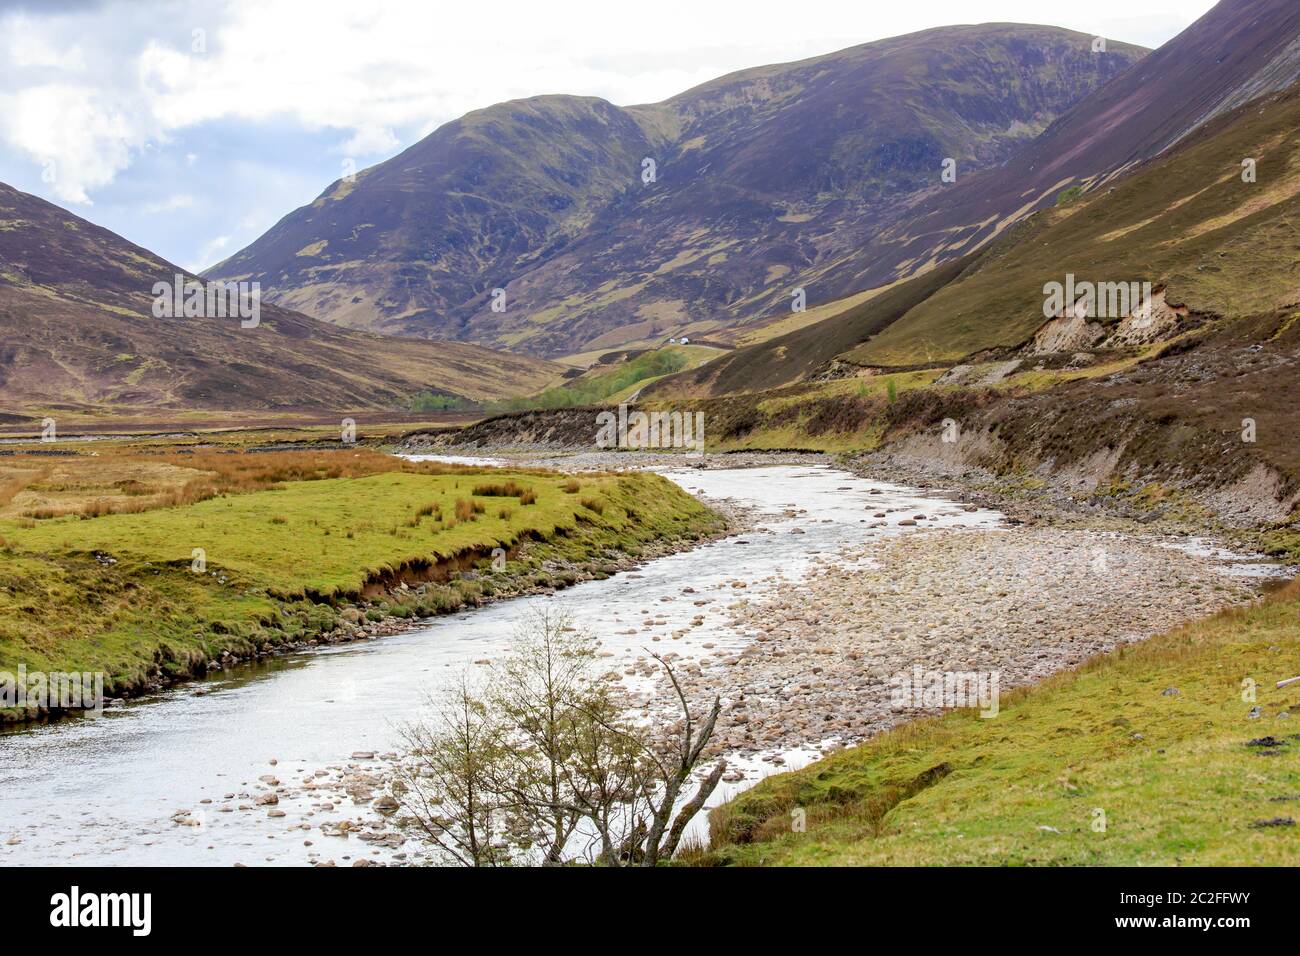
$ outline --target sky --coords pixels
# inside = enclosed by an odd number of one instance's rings
[[[0,0],[0,123],[0,181],[48,199],[192,271],[203,269],[238,251],[295,208],[311,201],[345,173],[384,161],[452,119],[504,100],[548,93],[600,96],[620,105],[654,102],[736,69],[794,60],[935,26],[996,21],[1046,23],[1155,48],[1214,6],[1214,0],[991,0],[757,0],[723,3],[712,0],[487,0],[469,4],[427,0]]]

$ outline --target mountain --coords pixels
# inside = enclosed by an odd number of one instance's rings
[[[1201,325],[1242,320],[1300,308],[1300,139],[1300,84],[1287,91],[1258,99],[1205,125],[1163,156],[1113,181],[1109,187],[1033,214],[983,250],[952,261],[899,284],[862,303],[847,305],[819,323],[726,354],[693,370],[662,380],[646,390],[646,397],[709,396],[772,388],[808,380],[860,375],[875,370],[951,367],[961,363],[1006,374],[1060,352],[1077,370],[1135,353]],[[1149,283],[1155,306],[1149,334],[1115,338],[1118,329],[1135,324],[1130,313],[1094,318],[1045,316],[1045,287],[1054,282],[1064,285],[1071,274],[1080,283]],[[1242,158],[1254,159],[1255,181],[1244,180]]]
[[[1079,319],[1046,320],[1044,287],[1075,275],[1077,283],[1149,283],[1158,302],[1186,317],[1234,319],[1300,306],[1300,218],[1300,86],[1256,101],[1195,133],[1158,161],[1114,182],[1108,188],[1036,214],[975,261],[960,275],[851,353],[860,364],[894,366],[956,361],[994,351],[1041,345],[1048,332],[1073,327],[1069,335],[1084,350],[1097,344],[1088,337],[1105,329],[1107,316],[1090,331]],[[1246,181],[1242,162],[1253,159],[1255,180]]]
[[[1300,83],[1217,116],[1162,155],[1095,190],[1034,214],[983,249],[909,279],[864,302],[851,300],[831,317],[648,385],[640,399],[656,406],[703,411],[713,440],[723,445],[880,449],[882,468],[900,473],[915,462],[959,474],[999,475],[1049,486],[1092,507],[1115,502],[1130,513],[1175,516],[1188,507],[1267,532],[1261,546],[1300,555],[1300,410],[1300,138]],[[1076,284],[1149,285],[1151,309],[1113,308],[1111,296],[1097,291],[1097,309],[1080,308],[1081,296],[1051,302],[1050,284],[1068,285],[1072,275]],[[1254,160],[1254,176],[1244,176],[1243,158]]]
[[[409,336],[445,336],[545,355],[619,346],[685,332],[690,335],[788,310],[796,288],[819,302],[860,270],[862,247],[909,212],[909,200],[939,185],[946,158],[955,160],[958,179],[1008,160],[1076,102],[1138,62],[1146,51],[1114,42],[1099,56],[1089,36],[1049,27],[992,24],[943,28],[855,47],[826,56],[735,73],[654,105],[621,108],[597,99],[553,95],[501,104],[448,123],[401,155],[332,186],[314,202],[288,215],[252,245],[210,270],[212,278],[259,280],[273,301],[340,324]]]
[[[1065,113],[1036,140],[1005,163],[923,197],[896,228],[884,228],[861,248],[858,270],[838,273],[830,288],[836,294],[887,284],[943,261],[976,250],[1037,209],[1051,205],[1062,191],[1075,187],[1094,190],[1173,146],[1209,121],[1261,95],[1286,89],[1300,78],[1300,4],[1293,0],[1222,0],[1192,26]]]
[[[1300,5],[1249,0],[1222,4],[1131,71],[1087,98],[1013,160],[952,189],[948,204],[906,226],[916,245],[899,254],[928,259],[911,281],[880,273],[876,281],[894,280],[883,293],[865,302],[821,307],[829,319],[742,349],[654,385],[646,395],[715,395],[768,388],[863,367],[908,368],[971,360],[987,353],[1014,354],[1044,327],[1044,286],[1073,274],[1082,282],[1151,282],[1163,299],[1198,314],[1234,319],[1278,308],[1300,297],[1295,236],[1289,220],[1300,182],[1292,132],[1300,122],[1293,105],[1300,66]],[[962,235],[954,250],[925,246],[926,237]],[[1013,216],[998,217],[997,209],[1019,203],[1036,196],[1051,205],[1026,204]],[[880,269],[887,239],[880,240],[863,270]],[[1067,186],[1089,184],[1092,191],[1057,201]],[[1244,183],[1242,161],[1254,159],[1256,183]],[[984,221],[984,230],[957,230],[951,222]],[[1250,99],[1277,84],[1291,85],[1287,93]]]
[[[145,250],[46,201],[0,183],[0,406],[24,415],[43,410],[95,408],[246,409],[325,409],[406,408],[413,395],[430,390],[480,400],[532,391],[545,385],[560,369],[535,359],[500,354],[461,343],[400,341],[342,329],[273,305],[263,304],[257,328],[242,328],[240,318],[155,318],[153,289],[157,282],[171,283],[183,271]]]

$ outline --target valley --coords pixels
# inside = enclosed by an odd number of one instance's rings
[[[500,104],[448,124],[393,159],[330,186],[313,204],[295,211],[246,249],[206,271],[209,278],[262,281],[270,300],[357,328],[410,336],[453,338],[548,358],[594,347],[609,350],[651,338],[711,338],[717,329],[781,315],[796,288],[805,288],[813,306],[854,290],[867,237],[906,220],[913,200],[939,187],[942,160],[953,156],[964,175],[1003,161],[1089,92],[1121,73],[1146,52],[1118,41],[1097,57],[1087,36],[1047,27],[989,24],[939,29],[851,48],[820,58],[741,71],[655,104],[623,108],[587,97],[546,96]],[[654,181],[641,181],[644,159],[654,161]]]
[[[134,416],[220,422],[247,412],[313,414],[327,409],[340,419],[359,413],[409,408],[417,395],[432,390],[476,401],[540,389],[562,371],[557,365],[454,343],[410,343],[339,329],[307,316],[259,302],[259,320],[253,328],[237,317],[156,317],[153,289],[160,283],[171,288],[184,271],[134,244],[36,197],[0,184],[0,325],[6,346],[0,357],[0,421],[34,428],[47,418],[131,420]]]
[[[709,457],[682,471],[678,456],[634,456],[633,468],[648,466],[730,516],[731,534],[637,564],[607,564],[596,580],[550,578],[535,596],[444,607],[441,616],[390,628],[377,619],[344,643],[335,631],[273,648],[244,666],[225,654],[196,681],[113,703],[98,720],[71,719],[3,737],[5,770],[40,776],[37,755],[53,753],[115,769],[112,778],[93,772],[52,801],[15,803],[0,858],[12,863],[66,850],[80,838],[73,807],[93,807],[104,832],[77,857],[87,862],[405,864],[437,862],[381,805],[399,755],[393,721],[418,712],[425,693],[502,651],[512,624],[525,619],[532,605],[564,606],[601,634],[602,658],[633,700],[663,701],[645,655],[659,646],[698,687],[721,690],[735,715],[715,749],[732,767],[714,803],[712,862],[764,862],[756,853],[776,853],[751,815],[786,813],[769,795],[812,773],[826,778],[914,725],[915,712],[880,700],[890,668],[996,668],[1007,707],[1019,707],[1030,684],[1086,662],[1089,673],[1106,674],[1105,653],[1226,606],[1252,606],[1260,579],[1238,575],[1275,572],[1269,566],[1165,547],[1157,534],[1129,531],[1018,529],[993,509],[849,474],[815,457]],[[820,841],[788,844],[793,851],[831,856],[834,838],[858,847],[857,817],[804,798]],[[365,621],[378,609],[423,613],[444,588],[411,580],[411,592],[371,594]],[[561,455],[544,461],[588,484],[600,481],[590,459]],[[527,476],[539,488],[537,461],[517,460],[503,473],[465,464],[451,474]],[[1072,623],[1046,646],[1036,622],[1044,616]],[[1065,572],[1048,586],[1030,569],[1045,561]],[[1007,826],[1002,841],[1032,843],[1036,830]],[[929,649],[919,659],[903,636],[920,633]],[[860,635],[867,635],[895,658],[867,652]],[[1153,737],[1160,725],[1154,714],[1141,725]],[[772,775],[808,763],[803,776]],[[842,785],[835,790],[841,804],[856,791]],[[1072,763],[1087,759],[1077,744]],[[684,859],[704,862],[699,848]]]
[[[221,261],[194,272],[40,196],[0,183],[0,675],[93,675],[99,708],[0,698],[0,867],[65,861],[88,866],[1294,866],[1300,616],[1300,6],[1292,0],[1223,0],[1152,48],[1062,27],[1000,22],[941,26],[713,77],[639,106],[552,90],[406,126],[305,123],[308,133],[352,129],[339,177],[304,206],[300,190],[244,249],[222,236]],[[371,165],[355,168],[352,145],[391,142]],[[393,106],[374,88],[373,116]]]

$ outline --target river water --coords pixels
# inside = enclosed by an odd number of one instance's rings
[[[374,765],[357,752],[391,753],[399,744],[398,730],[456,675],[500,654],[523,619],[538,607],[559,606],[600,637],[611,666],[623,671],[651,649],[694,658],[738,650],[750,638],[729,628],[725,608],[740,595],[755,597],[774,588],[795,587],[814,562],[851,546],[928,527],[993,527],[1002,517],[991,510],[965,511],[955,503],[824,467],[775,466],[746,469],[690,469],[664,474],[692,492],[758,509],[754,530],[658,560],[606,580],[587,582],[549,596],[521,598],[429,621],[417,630],[372,641],[286,655],[107,710],[99,719],[69,720],[0,736],[0,864],[143,865],[282,865],[362,858],[419,859],[412,847],[378,847],[322,834],[319,824],[370,811],[358,805],[323,809],[321,794],[286,793],[273,814],[252,799],[268,789],[258,778],[271,774],[291,789],[323,768]],[[719,787],[715,803],[772,768],[750,762],[746,780]],[[787,768],[816,755],[810,751],[784,755]],[[190,810],[191,826],[173,821],[178,810]],[[927,515],[915,528],[899,522]],[[883,528],[873,513],[888,511]],[[702,613],[704,625],[689,626]]]

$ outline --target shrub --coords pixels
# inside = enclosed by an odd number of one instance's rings
[[[112,503],[107,499],[103,498],[99,498],[85,504],[81,511],[82,518],[90,518],[102,516],[111,513],[112,509]]]
[[[530,491],[512,480],[505,482],[485,483],[474,486],[472,494],[475,496],[488,497],[521,497]]]
[[[1083,196],[1083,187],[1077,185],[1064,190],[1058,194],[1056,201],[1056,206],[1065,206]]]
[[[468,402],[456,396],[426,391],[413,396],[410,401],[410,410],[417,412],[430,412],[452,410],[457,410],[468,406]]]

